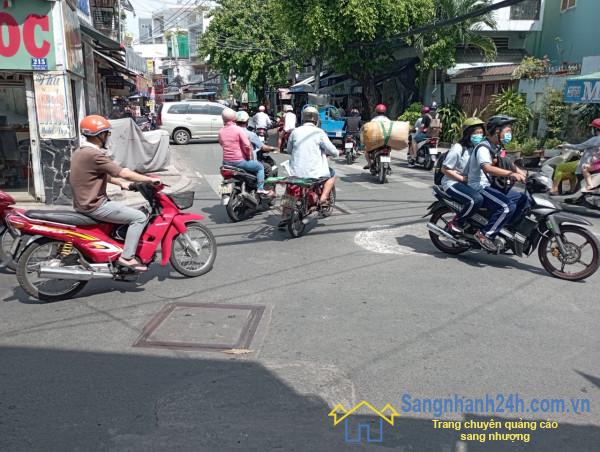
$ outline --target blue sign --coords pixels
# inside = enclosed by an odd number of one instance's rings
[[[32,58],[32,64],[31,62],[32,70],[39,71],[43,71],[48,70],[48,62],[47,58]]]
[[[564,94],[564,101],[568,103],[600,103],[600,80],[588,79],[590,80],[582,79],[573,79],[571,80],[567,80],[567,83]]]
[[[84,15],[89,16],[90,16],[90,11],[89,0],[78,0],[77,5],[77,7]]]

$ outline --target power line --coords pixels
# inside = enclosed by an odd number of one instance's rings
[[[185,4],[175,5],[181,7],[181,9],[173,14],[169,19],[162,24],[163,32],[154,33],[150,36],[137,40],[136,44],[139,44],[150,41],[164,33],[164,31],[172,27],[193,14],[197,12],[197,8],[205,6],[209,2],[204,2],[200,4],[196,5],[190,5],[191,2],[196,0],[188,0]],[[193,8],[184,8],[187,6],[193,6]]]

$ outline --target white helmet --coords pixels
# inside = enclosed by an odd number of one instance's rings
[[[293,111],[293,109],[291,105],[287,104],[285,106],[284,104],[283,111],[285,112],[289,112]]]
[[[247,112],[242,110],[243,111],[238,111],[236,114],[236,119],[235,121],[239,123],[247,123],[249,120],[249,116]]]
[[[261,105],[262,106],[259,106],[258,110],[261,112],[265,112],[266,109],[265,106]]]
[[[319,112],[317,108],[310,106],[308,106],[303,109],[302,114],[302,123],[311,122],[315,124],[318,124],[319,120]]]

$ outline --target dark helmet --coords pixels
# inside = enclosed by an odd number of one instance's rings
[[[507,125],[513,124],[516,120],[516,118],[511,117],[504,115],[496,115],[489,118],[486,124],[486,128],[487,132],[491,135],[495,133],[497,129],[500,129]]]
[[[550,191],[552,187],[552,182],[549,177],[543,174],[539,173],[531,173],[528,177],[526,183],[528,190],[532,193],[546,193]]]

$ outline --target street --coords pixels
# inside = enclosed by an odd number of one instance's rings
[[[425,228],[427,207],[433,201],[431,172],[409,168],[395,154],[389,183],[381,185],[363,169],[363,157],[350,167],[337,158],[337,209],[332,217],[312,222],[303,238],[290,239],[286,231],[278,231],[278,210],[271,210],[242,223],[230,223],[219,197],[221,148],[212,142],[171,147],[177,156],[175,163],[195,184],[196,197],[192,211],[203,214],[219,245],[214,269],[202,277],[187,280],[170,268],[154,265],[136,284],[94,281],[75,300],[39,305],[25,295],[10,272],[0,272],[0,451],[151,451],[174,450],[207,451],[324,451],[347,450],[456,451],[503,450],[594,451],[600,443],[600,302],[600,273],[578,284],[549,277],[535,254],[525,259],[471,252],[456,258],[436,251]],[[456,414],[402,412],[404,393],[414,398],[478,398],[515,393],[522,399],[584,399],[590,402],[590,412],[547,412]],[[458,430],[434,428],[433,418],[468,420],[557,420],[558,428],[532,431],[530,442],[497,441],[493,442],[462,441]],[[363,400],[378,408],[391,404],[400,414],[393,427],[385,423],[383,442],[345,445],[343,424],[334,426],[328,414],[338,403],[348,409]],[[140,340],[231,343],[231,352],[140,346]],[[147,328],[151,320],[171,303],[181,304],[153,332]],[[372,411],[359,411],[356,417],[373,426],[377,419]],[[594,232],[600,236],[600,219],[592,219]],[[195,307],[186,304],[232,305]],[[244,327],[245,340],[236,341]],[[279,163],[288,156],[275,155]]]

